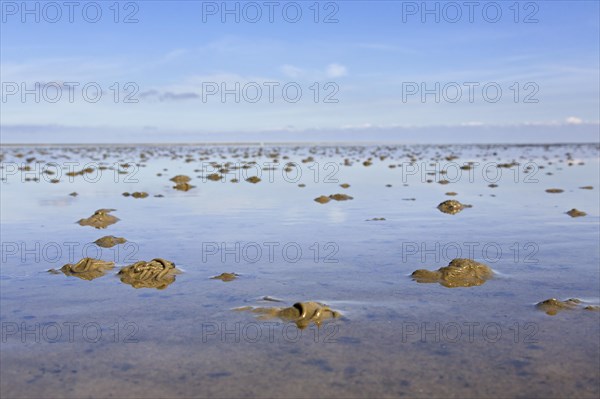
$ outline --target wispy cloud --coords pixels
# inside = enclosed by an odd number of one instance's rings
[[[331,63],[333,64],[328,65],[327,70],[326,72],[328,77],[335,78],[346,76],[348,73],[346,66],[339,64],[335,63]]]
[[[305,72],[304,70],[295,66],[286,64],[281,67],[281,69],[285,76],[295,79],[296,79],[302,76]]]
[[[143,100],[149,99],[150,100],[156,100],[161,102],[170,101],[178,101],[195,99],[200,98],[200,95],[194,92],[188,92],[176,93],[168,91],[164,92],[161,92],[157,90],[151,90],[139,93],[139,98]]]
[[[577,117],[571,116],[566,119],[566,123],[572,125],[579,125],[583,123],[583,121],[582,119]]]

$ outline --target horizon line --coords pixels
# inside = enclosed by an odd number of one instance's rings
[[[596,142],[539,142],[525,143],[503,142],[487,143],[483,142],[463,143],[441,143],[381,141],[349,141],[301,142],[282,142],[260,141],[250,141],[248,142],[142,142],[138,143],[134,142],[128,142],[120,143],[116,142],[108,143],[45,143],[4,143],[0,142],[0,147],[14,147],[23,146],[27,147],[38,146],[101,146],[105,147],[114,146],[124,146],[128,147],[137,146],[232,146],[238,145],[243,146],[288,145],[323,146],[350,145],[368,146],[366,145],[419,145],[442,146],[549,146],[578,145],[600,145],[600,141]]]

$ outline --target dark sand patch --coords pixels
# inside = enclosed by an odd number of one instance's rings
[[[109,262],[97,259],[89,258],[85,258],[74,264],[65,264],[60,270],[52,269],[47,271],[53,274],[57,274],[61,272],[67,276],[73,276],[81,279],[90,281],[97,278],[104,276],[108,270],[114,269],[114,262]]]
[[[134,192],[130,194],[129,192],[124,192],[122,195],[126,197],[128,197],[130,196],[137,199],[138,198],[144,198],[148,197],[148,193],[144,192]]]
[[[342,201],[351,200],[354,198],[350,196],[345,194],[333,194],[328,197],[331,199],[337,201]]]
[[[314,201],[319,203],[324,204],[330,202],[331,199],[329,197],[322,195],[314,199]]]
[[[164,289],[175,281],[175,275],[181,272],[176,268],[174,263],[160,258],[156,258],[148,262],[141,261],[123,268],[118,273],[122,282],[126,284],[130,285],[134,288],[149,288]]]
[[[182,183],[179,183],[172,187],[177,190],[186,192],[195,187],[195,186],[192,185],[186,182]]]
[[[441,268],[436,271],[432,271],[421,269],[414,271],[411,276],[417,283],[439,283],[444,286],[449,288],[478,286],[483,284],[489,279],[493,277],[493,270],[486,265],[470,259],[464,259],[458,258],[451,261],[449,265]]]
[[[572,298],[562,301],[555,298],[551,298],[536,304],[536,308],[543,311],[547,314],[553,316],[557,314],[558,312],[566,310],[574,310],[579,309],[591,311],[600,311],[600,306],[590,305],[583,307],[583,303],[580,299]]]
[[[574,208],[569,211],[565,213],[574,218],[577,217],[582,217],[587,215],[587,213],[576,209],[577,208]]]
[[[103,229],[119,221],[119,219],[109,213],[117,209],[98,209],[93,215],[85,219],[81,219],[77,222],[82,226],[91,226],[98,229]]]
[[[121,237],[109,236],[105,236],[96,240],[94,243],[99,246],[105,248],[110,248],[120,244],[124,244],[126,241],[126,239]]]
[[[206,176],[207,179],[213,181],[220,181],[222,179],[222,175],[221,175],[217,173],[213,173]]]
[[[261,320],[267,320],[277,318],[287,322],[294,322],[299,329],[303,329],[307,327],[312,323],[319,326],[325,321],[329,319],[333,319],[343,317],[340,313],[331,309],[331,308],[324,304],[316,302],[296,302],[293,306],[284,308],[278,307],[264,308],[254,308],[249,306],[233,309],[236,311],[249,311],[260,315],[257,317]]]
[[[439,204],[437,208],[442,212],[447,214],[451,214],[453,215],[458,213],[462,211],[463,209],[472,207],[472,205],[468,205],[460,203],[459,201],[453,200],[447,200]]]
[[[218,279],[224,282],[229,282],[234,280],[238,278],[236,277],[239,277],[239,274],[233,273],[229,273],[225,272],[221,274],[220,275],[211,277],[211,279]]]
[[[191,178],[185,175],[178,175],[174,177],[169,180],[172,181],[178,184],[181,183],[187,183],[192,180],[191,179]]]

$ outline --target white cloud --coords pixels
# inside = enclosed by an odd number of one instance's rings
[[[582,119],[577,117],[572,116],[567,118],[566,119],[566,123],[572,125],[578,125],[583,123],[583,121]]]
[[[287,64],[283,65],[280,69],[284,75],[290,78],[296,79],[300,78],[311,79],[321,79],[325,76],[329,78],[336,78],[348,75],[347,67],[343,65],[337,63],[333,63],[326,66],[325,70],[309,69],[304,69],[293,65]]]
[[[286,64],[281,67],[282,72],[287,76],[293,78],[297,78],[301,76],[304,72],[304,70],[295,66]]]
[[[346,130],[351,129],[367,129],[375,127],[379,128],[382,126],[374,126],[373,124],[369,123],[365,123],[356,125],[350,124],[343,125],[339,128]]]
[[[334,63],[327,66],[327,75],[332,78],[341,77],[347,75],[347,69],[345,66],[338,64]]]

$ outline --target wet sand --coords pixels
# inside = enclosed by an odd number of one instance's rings
[[[20,398],[63,397],[462,397],[570,397],[593,398],[600,394],[600,312],[584,309],[600,305],[598,145],[530,146],[390,146],[337,146],[103,147],[2,147],[3,177],[1,197],[3,256],[0,272],[0,319],[3,329],[0,369],[1,396]],[[489,266],[495,273],[484,284],[450,288],[440,284],[416,284],[410,274],[419,269],[436,271],[457,258],[468,258]],[[259,319],[260,313],[235,309],[288,309],[298,302],[323,304],[341,315],[299,329],[293,319]],[[39,183],[6,173],[8,162],[33,166],[35,160],[47,162],[81,161],[74,176],[39,175]],[[170,276],[165,284],[136,287],[118,274],[124,267],[159,258],[170,262],[154,266]],[[116,263],[93,281],[46,272],[88,257]],[[549,315],[535,305],[550,298],[581,300],[574,308]],[[103,216],[118,216],[118,223],[102,224],[102,231],[75,222],[101,210],[117,209]],[[459,193],[451,198],[473,207],[451,216],[437,210],[449,192]],[[125,242],[106,249],[93,243],[102,236],[127,237]],[[286,163],[294,161],[303,173],[299,180],[282,178]],[[257,184],[255,163],[279,161],[270,178],[266,166]],[[481,178],[481,164],[496,163],[489,175],[502,171],[501,179]],[[239,275],[227,284],[211,279],[225,272]],[[139,201],[124,196],[123,192],[151,194]],[[567,210],[585,210],[586,217],[569,217]],[[465,168],[457,181],[452,161]],[[321,195],[331,200],[325,205],[314,203]],[[174,184],[194,185],[191,189],[173,189]],[[547,194],[548,188],[561,188],[561,194]],[[168,274],[171,262],[177,267],[177,275]],[[61,326],[62,336],[54,339],[56,326]],[[23,335],[22,327],[39,331]],[[64,323],[73,326],[72,340]],[[202,170],[211,161],[220,166]],[[93,183],[94,170],[103,174]],[[23,255],[20,245],[33,250]]]

